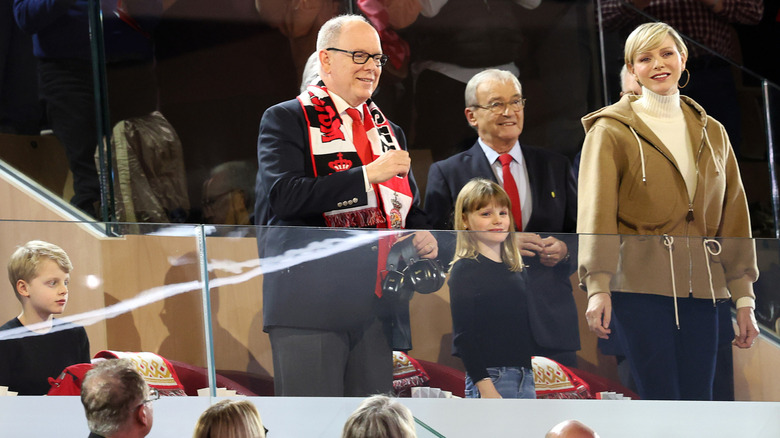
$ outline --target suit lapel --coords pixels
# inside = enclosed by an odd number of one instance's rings
[[[470,179],[477,177],[485,178],[498,183],[497,179],[478,141],[467,152],[470,159],[470,164],[471,168],[469,172],[465,174],[471,175]],[[463,185],[467,182],[466,180]]]

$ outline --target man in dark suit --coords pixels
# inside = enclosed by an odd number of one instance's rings
[[[264,264],[263,308],[264,330],[269,333],[273,357],[276,396],[365,396],[392,390],[392,356],[388,336],[393,327],[392,304],[380,285],[391,242],[387,233],[362,233],[344,228],[426,228],[425,215],[419,207],[419,194],[410,172],[410,160],[402,130],[388,120],[370,99],[387,58],[383,53],[377,32],[363,17],[350,15],[333,18],[320,28],[317,42],[321,83],[307,88],[298,98],[270,107],[263,116],[259,130],[256,224],[282,227],[258,228],[258,248]],[[436,258],[438,249],[433,235],[426,231],[399,238],[413,245],[419,258]]]
[[[569,277],[576,267],[576,256],[570,253],[576,246],[576,236],[551,236],[543,237],[535,233],[574,233],[576,229],[576,182],[568,159],[561,155],[541,148],[519,144],[518,138],[523,128],[525,100],[518,79],[508,71],[490,69],[477,74],[467,83],[465,115],[468,121],[478,132],[479,138],[476,144],[468,150],[433,164],[429,171],[425,202],[425,210],[431,223],[436,229],[452,229],[454,205],[461,188],[474,177],[486,178],[502,184],[512,200],[515,222],[523,233],[519,234],[524,262],[529,266],[530,284],[529,307],[536,355],[548,357],[566,365],[576,366],[576,351],[580,349],[577,313]],[[452,250],[442,244],[442,258],[446,258]],[[507,181],[515,181],[507,186]]]

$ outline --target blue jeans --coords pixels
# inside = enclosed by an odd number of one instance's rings
[[[533,372],[531,369],[524,367],[488,367],[487,371],[496,389],[503,398],[512,398],[535,399],[536,395]],[[475,384],[467,374],[465,380],[465,394],[466,398],[480,398],[480,394]]]

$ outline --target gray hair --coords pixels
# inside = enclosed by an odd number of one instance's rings
[[[416,434],[413,415],[409,409],[394,399],[384,395],[374,395],[363,401],[360,405],[350,416],[344,426],[342,438],[416,438]]]
[[[369,21],[363,16],[350,14],[344,14],[332,18],[322,25],[318,33],[316,46],[317,52],[336,45],[340,36],[343,27],[346,23],[360,21],[371,25]]]
[[[90,431],[103,436],[111,436],[123,427],[139,404],[143,402],[147,396],[149,391],[147,383],[129,359],[108,359],[97,363],[87,374],[82,385],[81,399]]]
[[[478,86],[482,83],[489,80],[495,80],[501,82],[512,82],[522,94],[522,87],[517,77],[509,71],[496,69],[487,69],[476,74],[467,83],[465,91],[465,104],[467,108],[478,104],[476,95]]]
[[[320,67],[319,56],[319,52],[315,50],[309,57],[305,65],[302,76],[302,81],[300,87],[300,92],[303,93],[308,85],[312,84],[315,80],[319,78],[319,71]]]

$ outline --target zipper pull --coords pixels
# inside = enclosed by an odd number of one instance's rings
[[[686,221],[688,222],[692,222],[694,219],[693,207],[691,206],[689,206],[689,208],[688,212],[686,216]]]

